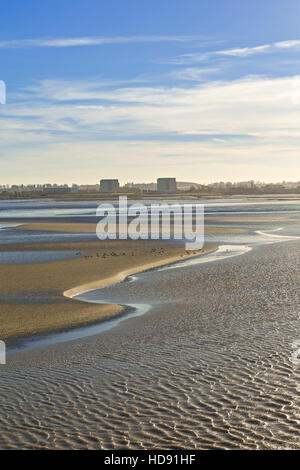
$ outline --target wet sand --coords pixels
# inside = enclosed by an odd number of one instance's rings
[[[58,223],[40,223],[24,224],[20,226],[12,228],[14,230],[41,231],[55,232],[74,233],[96,233],[96,224],[90,223]],[[239,234],[248,232],[244,229],[239,227],[227,227],[209,226],[205,226],[205,234]],[[173,233],[173,227],[171,227],[171,233]]]
[[[299,306],[300,278],[300,243],[295,241],[259,247],[242,256],[205,265],[141,274],[136,282],[103,289],[101,296],[148,302],[152,302],[153,308],[148,314],[122,323],[114,329],[97,336],[10,356],[7,366],[1,366],[0,448],[6,449],[299,449],[300,415],[300,369],[291,362],[292,343],[300,337]]]
[[[72,327],[110,318],[121,314],[124,309],[117,305],[102,305],[88,304],[67,298],[77,293],[90,288],[112,284],[121,280],[131,273],[143,271],[154,267],[208,252],[214,248],[208,246],[197,252],[186,252],[184,246],[174,245],[159,242],[127,241],[117,241],[97,242],[56,243],[52,244],[22,245],[22,249],[49,250],[69,249],[76,250],[78,256],[74,259],[53,262],[17,265],[0,265],[1,306],[0,313],[0,338],[12,341],[20,336],[24,336]],[[2,248],[9,251],[17,247],[8,245]],[[66,296],[62,295],[66,290]]]
[[[242,216],[236,215],[238,216],[228,216],[224,217],[216,216],[206,216],[205,220],[210,221],[219,222],[240,223],[238,222],[245,223],[259,223],[290,222],[299,222],[299,219],[290,217],[282,216],[273,217],[267,216],[261,215],[263,216]]]
[[[143,304],[153,306],[145,315],[125,320],[110,330],[97,335],[7,356],[7,366],[0,366],[1,383],[0,392],[0,449],[300,449],[300,368],[291,360],[296,351],[294,346],[300,339],[299,302],[300,282],[300,243],[296,240],[257,247],[243,255],[213,263],[142,273],[134,277],[135,281],[105,287],[96,293],[97,299],[118,304]],[[20,305],[20,320],[12,319],[17,328],[27,307],[29,321],[36,325],[42,312],[51,305],[53,318],[60,322],[66,310],[70,316],[90,315],[98,320],[104,306],[84,303],[61,296],[62,292],[87,283],[99,282],[103,267],[110,266],[105,272],[113,278],[121,272],[142,267],[146,257],[160,261],[167,253],[149,253],[149,243],[137,254],[131,245],[121,270],[121,257],[111,256],[101,260],[97,242],[80,242],[86,258],[67,261],[61,270],[49,270],[50,265],[63,266],[61,262],[44,264],[44,270],[35,271],[34,279],[40,289],[30,292],[30,277],[33,271],[22,271],[18,291],[9,288],[15,283],[13,269],[7,282],[4,275],[0,279],[7,283],[7,291],[3,298],[10,314]],[[54,243],[39,245],[24,245],[21,249],[74,249],[79,243]],[[21,245],[8,245],[1,249],[14,250]],[[74,262],[72,277],[67,267]]]

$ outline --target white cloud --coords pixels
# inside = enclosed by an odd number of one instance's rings
[[[269,45],[263,45],[261,46],[253,47],[237,48],[219,51],[216,51],[215,54],[237,57],[246,57],[255,54],[265,52],[272,47]]]
[[[174,70],[170,73],[170,77],[181,80],[198,81],[202,81],[207,80],[207,76],[211,74],[219,73],[221,69],[215,68],[208,68],[188,67],[190,68],[186,68],[178,70]]]
[[[165,63],[177,65],[182,65],[186,64],[203,62],[217,56],[221,57],[244,58],[255,55],[259,54],[268,53],[273,53],[285,51],[292,49],[298,50],[300,47],[300,40],[288,40],[284,41],[278,42],[251,47],[239,47],[221,50],[218,50],[201,53],[196,52],[192,53],[182,54],[174,58],[166,60]]]
[[[46,81],[27,91],[27,99],[21,102],[0,107],[0,147],[2,156],[1,173],[3,179],[13,166],[18,167],[20,161],[44,175],[45,171],[55,180],[59,174],[65,181],[71,165],[73,178],[78,181],[92,181],[97,171],[108,176],[119,168],[124,179],[140,178],[152,180],[159,165],[161,174],[167,174],[169,167],[174,174],[190,179],[198,174],[197,181],[208,179],[211,171],[216,179],[225,179],[226,172],[236,172],[238,178],[246,178],[265,179],[282,176],[286,179],[299,170],[299,154],[300,132],[299,128],[300,106],[293,104],[292,97],[300,77],[267,78],[263,77],[250,77],[239,80],[209,82],[187,87],[154,86],[150,87],[127,86],[111,89],[95,82]]]
[[[299,122],[300,107],[292,103],[298,77],[278,78],[250,77],[230,82],[210,82],[187,88],[179,87],[127,87],[112,89],[101,88],[89,83],[56,82],[54,87],[51,81],[42,82],[40,88],[36,87],[26,102],[2,107],[0,111],[5,120],[2,124],[0,132],[4,135],[7,128],[15,127],[33,131],[64,132],[84,137],[91,134],[126,136],[151,134],[200,135],[270,135],[270,132],[300,137]],[[48,101],[42,101],[45,96]]]
[[[207,39],[202,36],[197,35],[193,36],[180,35],[176,36],[154,36],[139,36],[95,37],[64,38],[46,38],[28,39],[8,40],[0,41],[0,49],[21,48],[46,47],[55,47],[60,48],[69,47],[92,46],[101,46],[111,44],[120,44],[144,42],[189,42]]]
[[[291,40],[289,41],[284,41],[275,43],[274,46],[278,48],[283,49],[299,48],[300,46],[300,40]]]

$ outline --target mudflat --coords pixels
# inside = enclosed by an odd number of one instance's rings
[[[122,314],[123,307],[116,305],[101,305],[84,303],[62,295],[67,290],[69,296],[85,290],[119,282],[130,273],[139,272],[193,256],[206,253],[214,249],[212,246],[205,246],[201,251],[186,252],[184,245],[167,244],[162,242],[141,241],[123,241],[58,243],[34,245],[23,245],[21,249],[50,250],[56,250],[71,249],[76,251],[76,258],[67,260],[43,263],[4,265],[0,266],[1,305],[0,314],[0,338],[7,340],[12,340],[17,337],[52,331],[89,323],[114,317]],[[18,246],[8,244],[4,249],[13,251]]]

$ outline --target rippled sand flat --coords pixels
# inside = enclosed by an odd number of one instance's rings
[[[300,339],[299,303],[300,281],[300,243],[293,241],[257,248],[242,256],[210,264],[139,275],[138,281],[106,289],[103,294],[113,297],[156,302],[153,310],[144,316],[124,322],[114,329],[100,335],[9,357],[9,364],[1,369],[0,448],[67,448],[114,449],[118,448],[213,449],[279,449],[300,448],[300,369],[290,361],[293,341]]]

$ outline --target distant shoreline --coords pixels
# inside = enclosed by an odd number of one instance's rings
[[[148,192],[142,193],[107,193],[95,192],[60,194],[36,194],[36,193],[16,195],[4,194],[0,194],[0,202],[2,201],[39,200],[37,199],[48,201],[77,201],[118,200],[119,196],[126,196],[129,200],[150,199],[190,199],[194,200],[211,199],[215,198],[220,200],[225,199],[253,198],[262,199],[276,199],[295,200],[300,199],[300,192],[276,192],[272,193],[266,192],[244,192],[230,192],[226,193],[218,192],[187,192],[165,193]]]

